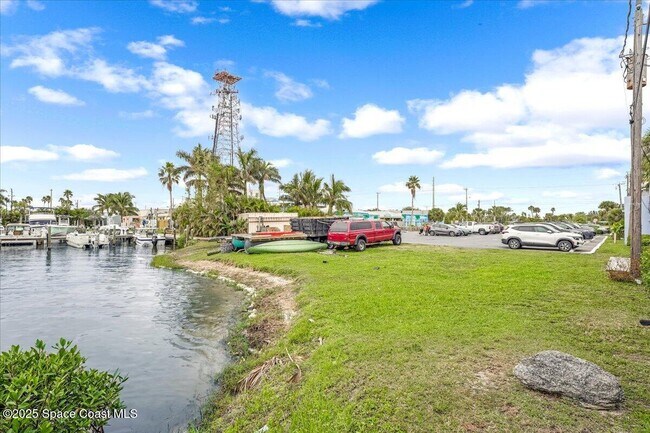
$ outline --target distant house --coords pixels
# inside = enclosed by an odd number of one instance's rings
[[[169,213],[169,208],[151,208],[147,209],[142,209],[138,211],[137,215],[131,215],[123,217],[122,221],[122,225],[128,227],[140,228],[143,227],[155,227],[159,229],[164,229],[171,228],[171,217]]]

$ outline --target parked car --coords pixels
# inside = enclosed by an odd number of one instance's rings
[[[512,249],[517,249],[528,246],[545,247],[555,247],[564,252],[569,252],[576,248],[584,243],[581,235],[569,232],[563,232],[541,224],[520,224],[506,227],[502,233],[502,242]]]
[[[347,247],[354,248],[358,251],[365,251],[367,244],[374,244],[386,241],[391,241],[395,245],[400,245],[402,241],[401,233],[401,229],[388,222],[382,221],[364,221],[354,220],[342,221],[335,221],[330,227],[327,238],[329,248],[342,247]]]
[[[448,224],[444,224],[439,223],[439,224],[432,224],[429,231],[429,235],[434,236],[440,236],[438,235],[447,236],[462,236],[463,232],[461,229],[457,228],[452,225]]]
[[[565,222],[557,222],[553,222],[549,224],[551,224],[559,229],[573,232],[581,234],[586,240],[591,239],[595,236],[595,232],[591,230],[586,229],[578,228],[571,223]]]
[[[469,229],[473,233],[477,233],[482,235],[486,235],[493,232],[494,228],[493,225],[469,221],[461,224],[460,225]]]
[[[467,236],[471,234],[472,232],[469,228],[458,225],[452,224],[450,225],[460,230],[461,231],[463,236]]]

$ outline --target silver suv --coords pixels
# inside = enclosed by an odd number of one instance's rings
[[[569,252],[576,248],[584,243],[583,237],[579,234],[568,232],[562,232],[546,225],[521,223],[507,227],[502,231],[502,243],[507,245],[512,249],[518,249],[525,246],[540,247],[554,247],[564,252]]]

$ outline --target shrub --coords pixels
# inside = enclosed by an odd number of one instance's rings
[[[21,411],[13,415],[0,417],[0,431],[10,433],[91,432],[103,432],[103,426],[109,421],[109,415],[104,415],[98,418],[84,416],[88,412],[106,411],[112,415],[114,410],[120,410],[126,408],[118,396],[126,379],[117,373],[110,373],[84,367],[86,360],[71,342],[62,339],[53,347],[54,353],[46,353],[44,341],[37,340],[35,346],[24,351],[18,346],[13,346],[7,351],[0,353],[0,409],[4,411]],[[64,413],[75,413],[75,417],[45,417],[53,411]]]

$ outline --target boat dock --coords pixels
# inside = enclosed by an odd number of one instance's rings
[[[32,246],[36,247],[41,246],[46,244],[46,238],[41,236],[2,236],[0,239],[0,248],[18,246]]]

